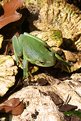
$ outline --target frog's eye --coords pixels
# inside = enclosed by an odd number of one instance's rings
[[[40,61],[40,62],[43,66],[45,63],[44,61]]]
[[[44,65],[45,63],[45,61],[36,61],[37,64],[40,65],[38,64]]]

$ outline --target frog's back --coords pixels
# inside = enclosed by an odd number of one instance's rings
[[[53,53],[46,47],[46,43],[45,43],[41,40],[40,39],[33,36],[29,34],[23,34],[25,35],[21,35],[21,37],[23,45],[23,52],[25,56],[26,59],[30,62],[37,65],[45,67],[49,67],[54,65],[55,64],[54,53]]]

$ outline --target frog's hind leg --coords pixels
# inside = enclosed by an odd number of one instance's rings
[[[28,62],[26,58],[25,57],[24,55],[23,58],[23,79],[27,78],[29,76],[28,67]]]
[[[23,53],[22,52],[22,51],[19,40],[17,37],[18,36],[13,36],[12,41],[12,43],[13,47],[16,60],[17,65],[18,65],[20,60],[19,60]]]

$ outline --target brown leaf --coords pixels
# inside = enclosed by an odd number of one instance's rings
[[[61,106],[59,110],[59,111],[63,112],[67,111],[71,111],[77,109],[77,106],[72,105],[68,104],[65,104]]]
[[[13,109],[11,113],[16,116],[21,114],[22,113],[24,109],[24,105],[22,101],[19,105],[14,108]]]
[[[11,114],[15,115],[19,115],[23,112],[24,108],[24,106],[23,102],[20,102],[19,98],[13,98],[9,100],[8,100],[1,104],[0,108],[0,112],[1,111],[7,112],[5,113],[11,112]]]
[[[10,2],[8,2],[4,3],[3,7],[4,11],[4,16],[3,14],[0,18],[0,29],[6,25],[12,22],[14,22],[18,20],[23,16],[16,11],[16,10],[23,5],[23,0],[10,0]]]
[[[12,98],[12,99],[5,101],[4,104],[5,106],[16,107],[18,104],[19,106],[20,101],[19,98]]]

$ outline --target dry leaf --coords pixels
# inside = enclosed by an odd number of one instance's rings
[[[11,113],[16,116],[21,114],[22,113],[24,109],[24,105],[22,101],[20,104],[19,102],[19,105],[14,108],[13,109]]]
[[[12,22],[14,22],[18,20],[23,16],[16,11],[16,10],[23,5],[23,0],[12,0],[9,2],[4,3],[3,7],[4,11],[4,16],[3,14],[0,18],[0,29],[6,25]]]
[[[19,115],[23,112],[24,108],[24,106],[23,102],[20,102],[19,98],[13,98],[11,99],[6,101],[2,104],[0,106],[0,111],[3,111],[7,113],[9,112],[14,115]]]

